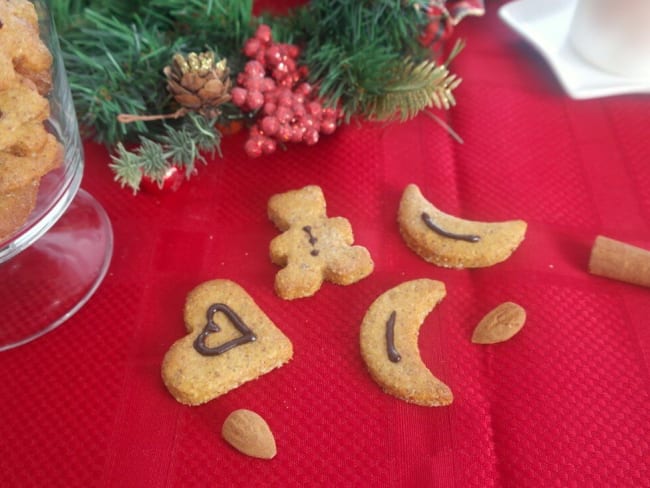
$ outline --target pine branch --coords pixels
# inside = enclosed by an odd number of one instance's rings
[[[459,41],[452,50],[448,60],[443,64],[438,65],[433,61],[426,60],[416,64],[412,59],[407,59],[399,63],[393,71],[395,77],[389,81],[384,88],[384,94],[371,98],[363,111],[366,117],[376,120],[390,120],[398,118],[402,121],[410,119],[426,108],[448,109],[456,103],[453,91],[461,82],[460,78],[449,72],[448,65],[449,61],[459,53],[464,45]]]
[[[310,68],[310,82],[318,84],[320,94],[332,105],[340,105],[347,121],[354,115],[367,114],[384,97],[390,94],[391,84],[395,84],[395,66],[402,66],[404,58],[409,57],[417,63],[430,59],[432,52],[418,43],[419,35],[427,21],[426,15],[419,2],[412,0],[377,0],[370,2],[352,2],[341,0],[313,0],[306,6],[293,12],[289,26],[307,43],[302,59]]]
[[[116,147],[116,154],[111,155],[112,163],[108,164],[115,174],[114,180],[118,182],[122,188],[126,186],[130,187],[134,193],[139,189],[140,183],[143,175],[142,172],[143,163],[138,153],[128,151],[120,141]]]
[[[420,34],[429,21],[425,10],[430,0],[312,0],[291,11],[289,15],[253,17],[251,0],[51,0],[76,108],[84,135],[115,149],[112,166],[118,182],[137,191],[143,173],[158,179],[163,168],[173,164],[184,166],[187,177],[193,173],[196,162],[205,163],[202,152],[220,152],[220,135],[212,122],[194,113],[175,120],[123,124],[116,119],[119,114],[142,116],[175,113],[177,108],[168,93],[162,69],[170,63],[174,54],[212,50],[219,57],[226,57],[233,76],[240,72],[245,62],[241,47],[261,21],[272,24],[275,40],[297,44],[302,50],[300,62],[309,68],[309,82],[316,85],[326,104],[340,107],[347,122],[352,116],[359,115],[379,120],[408,119],[427,107],[446,109],[456,104],[453,92],[461,80],[449,71],[449,63],[461,48],[455,48],[443,64],[437,66],[432,60],[432,52],[419,43]],[[232,104],[224,104],[222,117],[243,118],[243,113]],[[140,141],[141,148],[128,152],[123,143]]]
[[[115,179],[123,187],[127,186],[135,192],[139,190],[142,177],[146,175],[161,185],[168,169],[174,165],[184,169],[185,177],[189,178],[194,173],[197,161],[206,165],[207,161],[201,152],[210,152],[212,156],[217,151],[221,157],[220,145],[221,134],[215,127],[215,120],[209,120],[197,114],[193,113],[186,116],[178,129],[168,125],[164,125],[165,133],[155,139],[140,137],[140,145],[133,151],[128,151],[122,143],[118,143],[110,165],[115,174]]]
[[[119,113],[159,113],[168,101],[162,70],[174,54],[183,48],[183,39],[171,42],[153,26],[147,25],[144,19],[136,17],[131,24],[125,24],[113,17],[109,17],[86,8],[84,12],[84,26],[68,33],[61,41],[76,109],[83,129],[92,128],[92,134],[96,140],[110,146],[119,141],[135,141],[140,134],[150,131],[152,127],[139,123],[126,125],[118,122],[116,118]],[[91,135],[85,130],[84,136]]]

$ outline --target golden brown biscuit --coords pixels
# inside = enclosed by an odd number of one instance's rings
[[[11,58],[14,70],[21,75],[32,80],[39,88],[41,94],[45,94],[49,89],[49,71],[52,64],[52,57],[47,47],[39,37],[38,20],[33,4],[24,0],[6,0],[0,3],[0,21],[2,26],[0,30],[0,51],[5,55]]]
[[[418,344],[419,330],[424,320],[437,304],[444,298],[446,291],[443,282],[427,279],[420,279],[406,282],[388,290],[378,297],[369,308],[362,321],[360,335],[361,354],[371,376],[385,392],[410,403],[426,406],[442,406],[452,404],[453,394],[449,387],[433,375],[421,359]]]
[[[20,129],[24,136],[18,137],[16,142],[11,146],[0,150],[17,156],[36,156],[45,146],[49,139],[53,137],[45,128],[43,122],[36,121],[24,123]]]
[[[18,17],[29,24],[32,27],[37,30],[38,28],[38,15],[35,7],[33,3],[27,0],[4,0],[3,4],[0,8],[0,12]]]
[[[17,80],[17,76],[15,72],[11,58],[7,55],[0,49],[0,91],[5,90],[16,84]]]
[[[5,192],[14,190],[25,185],[32,180],[41,177],[61,164],[63,156],[63,150],[61,145],[52,134],[47,134],[44,146],[36,152],[27,153],[26,155],[18,155],[0,150],[0,192]]]
[[[34,4],[25,0],[5,0],[0,2],[0,239],[5,239],[18,230],[26,221],[35,204],[41,176],[60,165],[63,159],[63,148],[52,135],[47,132],[43,123],[49,116],[49,101],[43,96],[50,91],[52,57],[47,47],[39,36],[39,20]]]
[[[518,220],[491,223],[466,220],[446,214],[426,200],[416,185],[411,184],[406,187],[401,200],[398,213],[398,220],[400,232],[407,245],[425,260],[439,266],[451,268],[474,268],[491,266],[507,259],[524,239],[527,226],[526,222]]]
[[[11,191],[0,194],[0,242],[8,238],[24,224],[35,206],[39,185],[39,179],[34,179],[23,186]]]
[[[203,283],[190,292],[185,303],[184,317],[188,335],[174,343],[166,354],[162,364],[162,378],[170,393],[181,403],[191,405],[201,404],[217,397],[286,363],[292,358],[293,350],[291,342],[273,323],[242,288],[234,282],[226,280],[214,280]]]
[[[49,117],[49,102],[42,96],[25,84],[17,83],[10,88],[0,92],[0,135],[0,150],[6,151],[13,146],[33,136],[33,126],[27,124],[35,122],[42,122]]]
[[[294,190],[271,197],[268,204],[268,217],[283,233],[272,240],[270,244],[270,257],[273,263],[283,267],[275,276],[275,292],[284,299],[289,300],[313,295],[321,286],[324,280],[340,285],[350,285],[368,276],[374,270],[374,264],[367,249],[361,246],[353,246],[354,238],[352,229],[348,220],[342,217],[328,218],[326,214],[326,203],[321,187],[311,185],[298,190]]]

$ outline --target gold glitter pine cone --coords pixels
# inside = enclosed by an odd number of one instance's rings
[[[230,72],[225,58],[215,63],[214,52],[207,51],[199,54],[191,53],[186,56],[179,54],[174,55],[171,65],[165,67],[163,71],[168,81],[167,88],[174,98],[181,106],[193,111],[196,111],[209,118],[215,117],[220,114],[219,106],[231,100],[230,93],[232,83],[229,76]]]

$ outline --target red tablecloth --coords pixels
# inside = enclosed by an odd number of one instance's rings
[[[650,290],[589,275],[586,271],[590,248],[597,233],[650,248],[650,98],[641,95],[575,102],[566,96],[542,59],[496,17],[497,4],[489,3],[486,17],[465,20],[456,32],[468,41],[453,67],[464,80],[457,92],[458,106],[448,112],[448,123],[465,139],[460,145],[427,115],[403,124],[346,126],[313,147],[295,146],[262,159],[248,159],[243,152],[244,133],[223,140],[224,159],[214,159],[175,193],[133,195],[113,182],[106,149],[87,142],[84,187],[100,201],[111,218],[115,236],[114,256],[107,277],[91,300],[64,325],[32,343],[0,354],[0,486],[130,487],[252,486],[453,486],[457,487],[524,486],[650,486],[650,374]],[[200,407],[178,404],[166,390],[160,378],[161,359],[171,344],[185,333],[181,312],[186,294],[200,282],[224,277],[239,282],[293,342],[295,353],[291,363]],[[369,249],[377,267],[370,277],[347,288],[326,283],[314,297],[289,302],[276,297],[272,283],[278,268],[269,261],[268,246],[277,231],[265,215],[269,196],[309,184],[320,184],[327,199],[329,215],[349,218],[358,243]],[[423,360],[455,393],[453,405],[441,408],[416,407],[384,394],[367,373],[358,348],[359,326],[367,308],[380,293],[404,281],[422,277],[443,280],[448,295],[426,320],[419,335]],[[477,220],[525,219],[529,225],[526,240],[508,261],[487,269],[447,270],[426,263],[405,246],[397,230],[396,211],[403,188],[416,182],[428,198],[447,212]],[[223,419],[236,408],[254,409],[267,420],[277,439],[278,454],[271,462],[244,457],[219,437]],[[469,342],[474,325],[489,309],[508,299],[524,306],[529,316],[521,334],[501,345],[478,346]]]

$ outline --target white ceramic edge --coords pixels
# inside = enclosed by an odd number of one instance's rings
[[[641,81],[624,78],[602,71],[582,59],[567,42],[568,30],[571,20],[570,16],[575,8],[576,0],[547,0],[544,8],[553,9],[562,9],[567,11],[566,25],[558,26],[563,34],[549,40],[537,22],[526,21],[520,18],[519,11],[535,4],[535,8],[539,8],[538,0],[516,0],[502,6],[498,12],[500,18],[511,28],[529,42],[537,49],[547,62],[558,79],[563,88],[572,99],[585,99],[636,93],[650,93],[650,81]],[[588,73],[589,79],[575,77],[581,72]],[[590,83],[592,86],[583,86]]]

